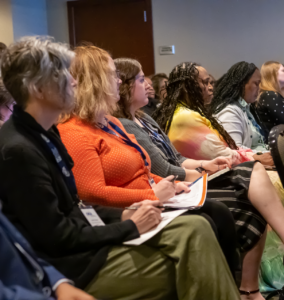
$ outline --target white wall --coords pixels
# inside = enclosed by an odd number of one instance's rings
[[[217,78],[227,71],[231,65],[242,60],[255,63],[259,68],[266,60],[276,60],[284,62],[284,39],[283,35],[284,23],[284,0],[152,0],[155,61],[156,71],[169,73],[176,64],[185,61],[195,61],[202,64],[211,73]],[[67,10],[67,0],[0,0],[0,40],[10,44],[12,40],[12,32],[14,26],[14,37],[17,38],[23,35],[34,34],[48,34],[54,36],[58,41],[69,42]],[[177,54],[170,56],[159,56],[158,47],[163,45],[175,45]],[[11,1],[12,4],[13,23],[11,19]]]
[[[158,0],[152,0],[155,58],[156,72],[164,72],[169,73],[175,65],[185,61],[194,61],[200,63],[217,78],[227,71],[231,65],[242,60],[255,63],[259,68],[266,60],[276,60],[284,62],[284,39],[283,35],[284,27],[284,0],[278,0]],[[175,45],[176,54],[171,56],[159,56],[158,47],[163,45]]]
[[[13,30],[12,13],[11,0],[0,0],[0,42],[2,42],[6,44],[7,45],[13,42]]]
[[[54,36],[57,41],[69,43],[69,35],[68,22],[67,5],[67,1],[65,0],[46,0],[47,14],[48,31],[49,35]]]
[[[48,35],[47,23],[46,0],[12,0],[12,11],[13,19],[14,35],[14,39],[16,40],[23,36],[30,35]]]

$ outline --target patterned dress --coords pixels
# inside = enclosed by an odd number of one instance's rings
[[[210,121],[196,112],[183,107],[178,107],[176,110],[169,133],[169,138],[179,152],[186,157],[202,160],[203,159],[213,159],[219,156],[228,156],[237,157],[237,151],[230,149],[222,139],[217,131],[213,129]],[[284,249],[283,244],[280,239],[274,231],[269,228],[267,236],[266,243],[262,259],[260,277],[260,289],[262,292],[271,291],[279,288],[284,285],[284,268],[283,263]],[[275,188],[283,204],[284,204],[284,191],[277,172],[271,171],[267,171],[268,175]],[[228,202],[224,203],[229,206]],[[232,207],[229,209],[236,209]]]

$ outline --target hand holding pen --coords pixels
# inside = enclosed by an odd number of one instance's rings
[[[125,210],[123,212],[122,217],[122,221],[124,221],[128,219],[131,219],[135,224],[140,234],[144,233],[152,229],[158,225],[161,221],[162,220],[161,213],[164,209],[165,208],[158,208],[163,206],[162,202],[158,200],[154,201],[149,200],[145,200],[140,202],[132,204],[132,205]]]

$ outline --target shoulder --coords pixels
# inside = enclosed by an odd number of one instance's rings
[[[203,118],[206,119],[197,112],[187,108],[183,107],[178,107],[175,112],[174,115],[174,119],[187,122],[195,120],[202,120]]]
[[[118,119],[121,124],[125,127],[127,126],[130,127],[135,127],[135,125],[137,125],[134,121],[124,118],[120,118]]]
[[[76,118],[73,118],[63,123],[57,125],[58,131],[59,129],[60,136],[67,149],[70,150],[69,147],[74,147],[79,146],[81,148],[82,144],[87,144],[91,143],[92,144],[96,143],[96,140],[101,139],[101,130],[97,128],[86,122],[84,122]]]
[[[223,115],[228,115],[233,116],[233,115],[237,116],[241,116],[245,114],[244,113],[242,109],[242,108],[237,105],[233,104],[229,104],[231,105],[228,105],[221,111],[217,114],[215,115],[218,117],[225,116]]]
[[[262,91],[259,97],[259,99],[275,100],[277,98],[281,98],[283,99],[282,95],[277,92],[273,91]]]

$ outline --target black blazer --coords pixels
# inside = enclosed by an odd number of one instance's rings
[[[65,182],[52,153],[47,150],[43,140],[39,137],[39,133],[44,133],[54,144],[67,165],[72,168],[73,162],[61,140],[57,128],[54,126],[47,132],[27,113],[15,105],[13,116],[4,124],[0,131],[0,197],[3,202],[3,212],[17,228],[28,240],[39,256],[46,260],[53,265],[67,277],[73,280],[78,287],[83,288],[90,282],[105,262],[110,246],[119,245],[124,241],[139,237],[139,233],[135,224],[130,220],[120,222],[122,209],[95,206],[97,213],[107,225],[99,227],[91,227],[78,207],[76,195],[69,190]]]

